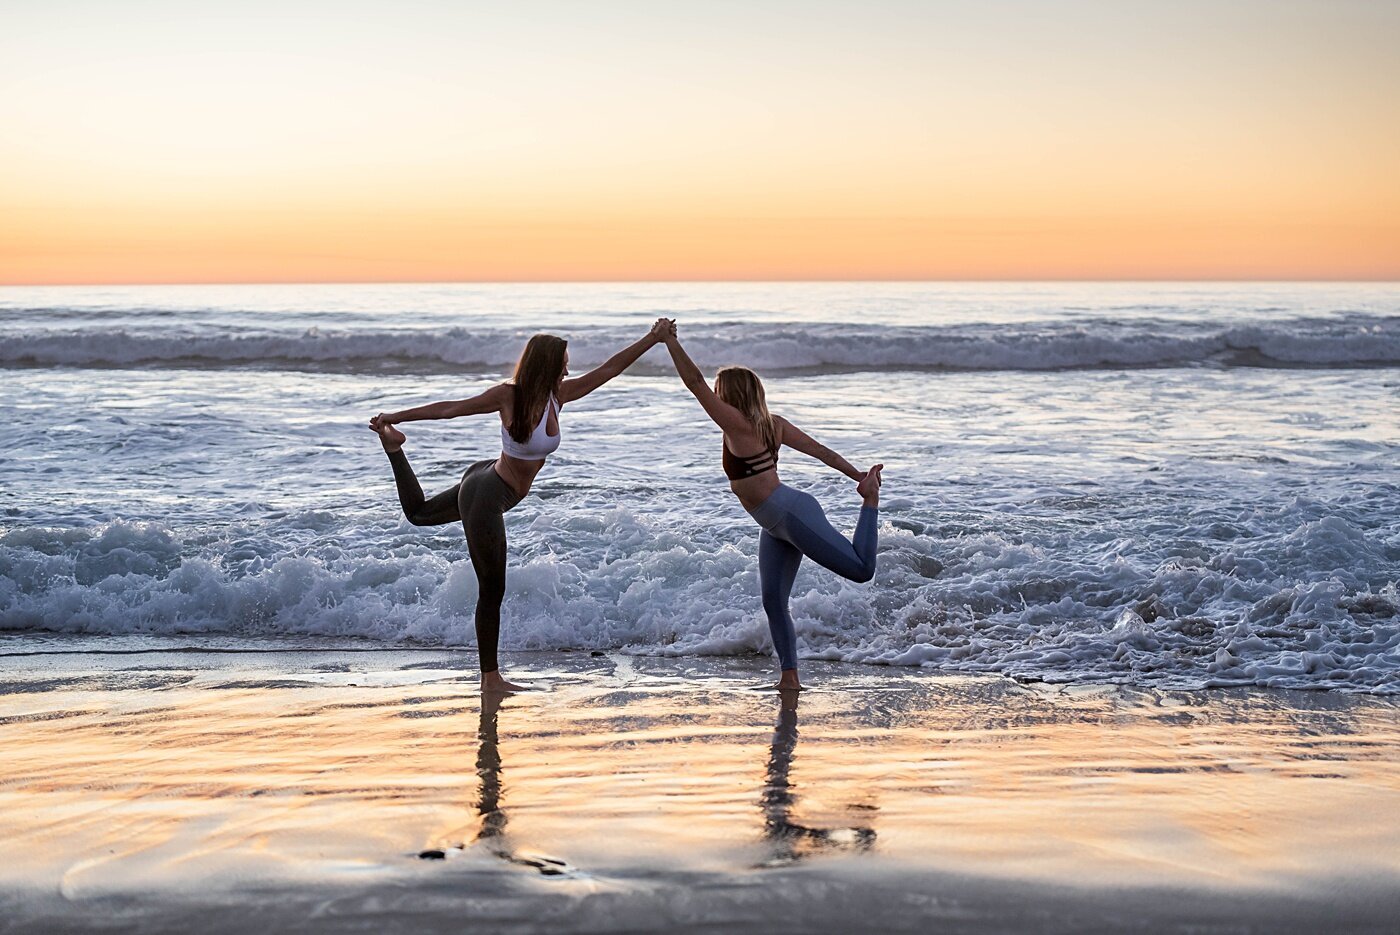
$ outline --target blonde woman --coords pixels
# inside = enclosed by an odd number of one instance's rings
[[[372,417],[368,426],[378,434],[389,458],[403,512],[411,524],[422,526],[462,523],[479,586],[475,620],[483,693],[521,690],[500,675],[497,656],[501,607],[505,592],[507,549],[504,515],[526,496],[547,457],[560,446],[559,411],[565,404],[582,398],[623,372],[670,329],[669,320],[658,320],[649,333],[593,370],[569,380],[567,342],[553,335],[537,334],[529,339],[518,361],[512,380],[495,386],[471,399],[439,402]],[[497,414],[501,424],[501,455],[469,465],[459,483],[427,499],[402,448],[406,436],[393,426],[409,421],[445,419],[484,414]]]
[[[787,604],[803,555],[849,580],[864,582],[872,579],[876,567],[878,503],[882,463],[861,471],[785,419],[768,412],[762,383],[754,372],[744,367],[725,367],[718,371],[712,391],[679,341],[673,322],[662,333],[681,379],[723,433],[722,464],[734,495],[760,526],[759,563],[762,600],[781,669],[779,690],[799,689],[795,629]],[[779,450],[784,445],[815,458],[855,480],[863,504],[852,541],[848,540],[832,527],[815,498],[782,484],[777,473]]]

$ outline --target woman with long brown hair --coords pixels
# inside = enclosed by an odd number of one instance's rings
[[[526,496],[546,459],[560,444],[559,410],[565,404],[582,398],[623,372],[647,350],[660,341],[669,324],[660,319],[650,332],[592,371],[569,380],[567,342],[553,335],[537,334],[528,340],[511,379],[469,399],[440,402],[372,417],[369,427],[379,435],[392,467],[401,506],[410,523],[424,527],[462,521],[479,588],[475,619],[483,693],[521,690],[500,675],[497,657],[501,605],[504,597],[507,553],[504,515]],[[496,413],[501,421],[502,455],[471,464],[457,485],[426,499],[402,448],[406,436],[393,426],[408,421],[451,418]]]
[[[762,528],[759,540],[759,565],[762,600],[781,670],[778,689],[799,689],[795,629],[787,604],[803,556],[852,581],[865,582],[873,578],[876,566],[878,505],[882,463],[862,471],[785,419],[769,412],[762,383],[753,371],[743,367],[724,367],[717,372],[713,391],[679,342],[673,322],[666,323],[664,339],[682,380],[723,433],[722,466],[739,501]],[[852,540],[848,540],[832,527],[815,498],[780,483],[777,471],[779,448],[784,445],[811,456],[853,479],[864,502]]]

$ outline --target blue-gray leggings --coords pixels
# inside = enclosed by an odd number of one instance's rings
[[[852,581],[867,582],[873,578],[876,566],[878,508],[862,507],[853,540],[849,541],[832,527],[815,498],[779,483],[778,488],[750,513],[763,529],[759,542],[759,564],[762,600],[768,620],[773,643],[783,669],[796,669],[796,635],[788,604],[800,563],[804,555],[826,568]]]

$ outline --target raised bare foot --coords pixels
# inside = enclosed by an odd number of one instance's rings
[[[370,421],[369,428],[377,433],[386,452],[394,452],[399,451],[406,440],[406,436],[391,424],[380,421],[378,415]]]
[[[481,691],[483,695],[508,693],[531,690],[528,686],[518,685],[505,680],[498,671],[481,674]]]
[[[883,468],[883,464],[876,464],[870,468],[863,479],[858,483],[857,490],[863,498],[863,505],[869,507],[877,507],[879,500],[879,491],[881,483],[880,473]]]

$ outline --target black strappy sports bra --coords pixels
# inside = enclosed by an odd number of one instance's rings
[[[729,480],[738,480],[757,475],[776,468],[779,452],[775,449],[766,450],[750,456],[736,456],[724,444],[722,458],[723,469]]]

